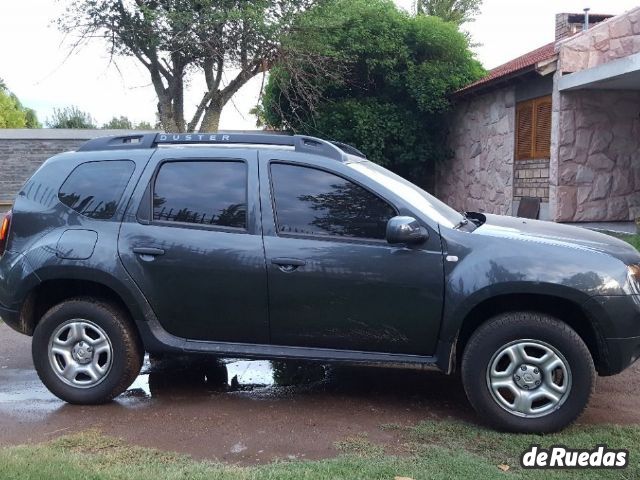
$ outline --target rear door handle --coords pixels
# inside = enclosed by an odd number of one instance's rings
[[[132,249],[134,253],[145,256],[159,256],[164,255],[165,251],[164,250],[159,248],[145,247],[136,247]]]
[[[272,264],[276,265],[284,272],[292,272],[298,269],[298,268],[306,265],[306,261],[300,259],[290,258],[273,258],[271,261]]]

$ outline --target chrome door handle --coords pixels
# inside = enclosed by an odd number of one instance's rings
[[[145,256],[159,256],[164,255],[165,251],[165,250],[159,248],[145,247],[136,247],[132,249],[134,253]]]
[[[292,272],[296,270],[300,267],[306,266],[306,261],[300,259],[288,258],[272,258],[271,263],[278,266],[280,270],[287,273]]]

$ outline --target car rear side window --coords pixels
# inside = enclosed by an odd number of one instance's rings
[[[181,161],[164,163],[158,173],[153,194],[153,221],[160,221],[247,229],[247,172],[246,163],[239,161]]]
[[[126,160],[116,160],[112,161],[99,161],[83,163],[76,167],[67,178],[60,188],[58,195],[59,201],[82,215],[95,219],[105,220],[110,219],[114,216],[118,204],[135,168],[134,162]]]
[[[286,235],[305,235],[350,237],[372,239],[385,239],[387,221],[396,215],[395,209],[385,201],[364,188],[340,176],[319,169],[285,164],[274,163],[270,166],[276,212],[278,233]]]

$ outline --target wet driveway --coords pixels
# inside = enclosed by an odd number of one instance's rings
[[[30,352],[30,339],[11,331],[6,325],[0,324],[0,445],[48,440],[57,436],[94,428],[139,445],[188,453],[196,457],[248,464],[280,459],[331,457],[337,453],[333,442],[365,434],[371,441],[392,444],[403,441],[393,430],[380,428],[384,424],[410,425],[431,418],[454,418],[474,422],[478,420],[466,400],[458,379],[434,373],[389,369],[330,367],[314,364],[226,359],[221,360],[174,358],[151,362],[146,358],[141,374],[128,391],[109,404],[101,406],[73,406],[60,401],[44,388],[33,369]],[[640,423],[640,401],[636,393],[640,386],[640,364],[618,376],[599,380],[598,389],[587,412],[581,419],[581,423]]]

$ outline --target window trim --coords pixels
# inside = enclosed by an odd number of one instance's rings
[[[367,237],[356,237],[329,235],[325,235],[298,233],[283,233],[279,231],[277,206],[271,166],[274,164],[279,164],[321,171],[336,176],[352,183],[362,188],[391,207],[394,212],[394,216],[399,216],[399,210],[395,204],[376,192],[373,191],[362,183],[336,171],[321,166],[302,164],[292,161],[273,159],[268,162],[268,170],[271,204],[275,227],[275,233],[277,237],[284,238],[295,238],[311,240],[330,241],[375,245],[389,245],[386,239],[379,239]]]
[[[138,211],[136,213],[136,217],[139,222],[144,224],[174,228],[214,231],[226,233],[249,234],[249,213],[248,196],[249,166],[247,160],[242,158],[203,158],[199,157],[193,158],[169,158],[161,160],[157,165],[146,189],[150,186],[148,198],[143,194],[142,202],[147,202],[149,220],[140,221]],[[242,163],[245,167],[245,202],[246,208],[245,227],[235,227],[206,224],[187,222],[180,222],[165,220],[154,220],[153,197],[155,191],[157,178],[162,166],[168,163],[222,163]]]
[[[137,166],[135,161],[125,158],[121,158],[117,159],[89,160],[88,161],[77,164],[69,173],[59,187],[56,196],[58,203],[81,217],[97,221],[114,221],[118,214],[118,210],[119,210],[123,201],[124,195],[130,183]],[[116,202],[116,207],[112,216],[108,218],[97,218],[86,215],[76,210],[60,200],[60,196],[62,188],[67,182],[77,169],[85,165],[93,163],[104,163],[107,162],[125,162],[134,165],[129,176],[123,186],[122,192]]]

